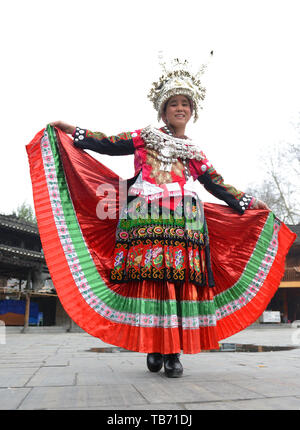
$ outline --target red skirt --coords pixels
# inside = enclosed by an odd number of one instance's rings
[[[113,261],[119,206],[119,185],[121,180],[118,176],[87,153],[74,147],[71,139],[61,131],[48,126],[46,130],[41,130],[27,146],[35,207],[40,235],[47,265],[59,298],[68,315],[85,331],[107,343],[133,351],[171,353],[196,353],[206,350],[219,348],[219,341],[233,335],[256,321],[264,310],[275,293],[284,274],[285,257],[296,236],[268,210],[249,210],[241,216],[227,206],[205,203],[204,210],[209,234],[212,269],[215,283],[215,287],[197,286],[186,278],[185,282],[156,281],[146,280],[132,281],[122,284],[112,282],[110,275]],[[106,204],[110,211],[105,220],[98,216],[99,202]],[[101,184],[110,184],[111,192],[102,195]]]

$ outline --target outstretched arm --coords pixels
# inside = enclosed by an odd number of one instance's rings
[[[200,183],[204,186],[206,190],[216,197],[226,202],[228,205],[242,214],[248,209],[264,209],[269,210],[268,206],[263,202],[237,189],[231,185],[225,183],[223,178],[215,169],[207,159],[204,153],[201,161],[190,159],[190,171],[194,179],[198,179]]]
[[[121,133],[115,136],[107,136],[103,133],[99,132],[91,132],[90,130],[84,129],[70,125],[60,121],[49,124],[61,129],[63,131],[72,135],[74,139],[73,141],[75,146],[78,148],[91,150],[103,154],[112,155],[129,155],[134,153],[134,146],[132,138],[132,133]]]

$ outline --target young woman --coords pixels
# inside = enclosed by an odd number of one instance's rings
[[[53,122],[36,136],[27,148],[29,157],[37,217],[46,260],[60,300],[72,319],[87,332],[107,342],[133,351],[146,352],[148,370],[158,372],[163,366],[167,377],[180,377],[184,373],[179,353],[198,353],[204,350],[219,348],[219,341],[236,333],[255,321],[268,305],[283,276],[285,256],[295,237],[284,224],[279,221],[264,203],[225,183],[200,149],[185,134],[187,124],[193,116],[197,119],[199,106],[204,97],[204,91],[199,79],[186,70],[186,64],[177,63],[176,67],[164,74],[151,90],[149,97],[165,125],[159,129],[149,126],[143,129],[111,136],[73,126],[60,121]],[[135,175],[130,181],[124,181],[88,154],[84,149],[111,155],[123,155],[134,154]],[[202,204],[195,186],[197,181],[227,205]],[[117,206],[118,217],[113,218],[104,208]],[[120,199],[125,188],[126,198]]]

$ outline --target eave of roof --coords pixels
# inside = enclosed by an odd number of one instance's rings
[[[39,231],[37,225],[33,223],[24,220],[20,220],[19,218],[12,216],[0,214],[0,227],[4,227],[5,228],[28,233],[36,235],[39,235]]]

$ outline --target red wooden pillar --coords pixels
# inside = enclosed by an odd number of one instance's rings
[[[30,307],[30,294],[28,291],[26,294],[25,315],[24,320],[24,326],[22,332],[23,333],[25,333],[27,331],[29,323]]]
[[[30,287],[31,277],[31,273],[30,269],[27,276],[26,293],[25,314],[24,319],[24,324],[23,328],[22,333],[26,333],[29,324],[30,306]]]

